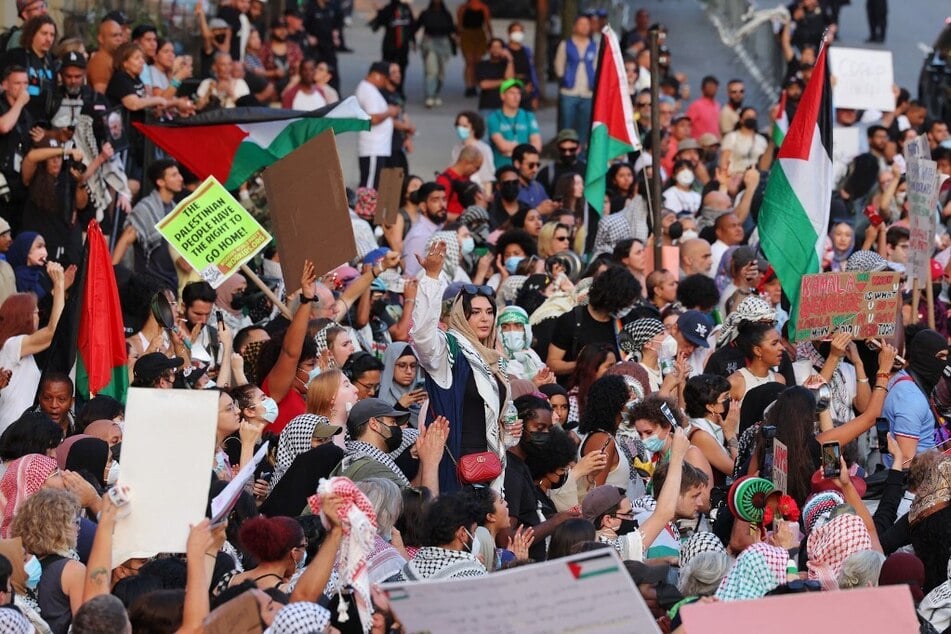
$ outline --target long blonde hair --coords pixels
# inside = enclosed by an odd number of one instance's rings
[[[543,260],[553,254],[552,247],[552,243],[554,239],[554,235],[560,224],[555,221],[551,221],[545,223],[542,227],[538,236],[537,245],[538,243],[538,254]]]
[[[330,417],[336,395],[344,374],[339,370],[334,369],[324,371],[312,380],[308,386],[306,402],[308,413]]]

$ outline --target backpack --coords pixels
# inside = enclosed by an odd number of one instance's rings
[[[22,30],[20,27],[15,25],[4,32],[0,35],[0,54],[1,54],[7,51],[10,41],[15,33]]]

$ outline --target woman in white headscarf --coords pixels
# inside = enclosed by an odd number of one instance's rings
[[[508,361],[507,366],[507,372],[511,377],[533,381],[537,385],[552,382],[554,377],[536,352],[531,348],[532,340],[532,332],[527,312],[519,306],[512,305],[503,309],[497,318],[498,334],[501,340],[504,353]]]

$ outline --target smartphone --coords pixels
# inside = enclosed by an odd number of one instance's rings
[[[837,478],[840,474],[840,446],[838,442],[822,443],[821,454],[821,458],[823,477],[828,479]]]
[[[215,314],[216,312],[216,317],[217,323],[219,328],[222,328],[225,324],[222,312],[221,310],[216,309]]]
[[[425,379],[418,379],[412,384],[411,391],[425,390],[426,386]]]
[[[876,419],[876,429],[880,454],[888,454],[888,441],[889,423],[888,418],[880,417]]]
[[[489,254],[489,247],[477,247],[473,250],[473,254],[475,258],[480,258],[488,254]]]
[[[774,440],[776,436],[776,430],[775,426],[763,425],[760,429],[764,442],[763,462],[760,466],[760,477],[767,480],[772,481],[773,469],[773,452]]]
[[[869,205],[865,208],[864,213],[870,221],[872,225],[877,227],[882,224],[883,220],[882,218],[873,205]]]

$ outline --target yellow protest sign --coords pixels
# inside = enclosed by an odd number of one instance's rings
[[[156,228],[193,268],[200,274],[203,279],[216,288],[236,272],[239,267],[253,257],[271,241],[271,237],[245,208],[213,177],[209,177],[190,195],[178,204],[170,213],[157,223]]]

